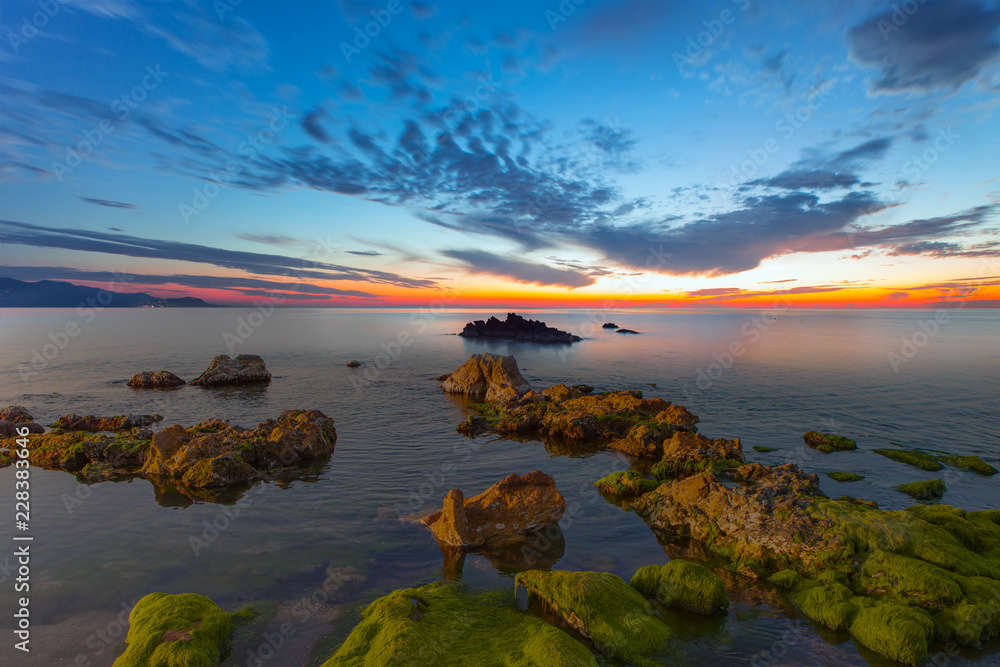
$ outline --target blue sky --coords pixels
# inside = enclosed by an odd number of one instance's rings
[[[951,293],[989,304],[997,295],[1000,55],[997,2],[831,2],[677,1],[448,3],[363,1],[270,3],[261,0],[33,2],[4,1],[2,7],[2,274],[26,280],[59,279],[96,285],[118,268],[137,276],[134,289],[232,302],[279,293],[290,302],[337,305],[420,304],[441,288],[458,286],[465,303],[529,300],[566,303],[637,295],[646,302],[731,305],[792,288],[816,304],[836,293],[875,305],[924,305]]]

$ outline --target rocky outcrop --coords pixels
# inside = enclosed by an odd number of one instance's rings
[[[651,469],[655,477],[664,479],[683,476],[713,468],[732,468],[741,466],[745,461],[740,439],[709,438],[697,432],[676,431],[670,439],[662,442],[662,459]]]
[[[617,329],[618,325],[614,323],[608,323],[602,324],[602,328],[607,329]]]
[[[145,462],[152,433],[149,429],[136,429],[111,435],[82,432],[71,432],[53,431],[29,440],[29,463],[42,468],[78,473],[84,479],[101,479],[132,475]]]
[[[565,511],[566,504],[552,477],[540,471],[534,471],[521,476],[513,473],[475,497],[465,499],[461,489],[451,489],[444,500],[442,509],[420,519],[420,523],[430,528],[439,543],[460,548],[494,547],[514,544],[525,540],[529,534],[557,523]]]
[[[502,339],[518,342],[547,343],[570,343],[582,340],[579,336],[547,326],[544,322],[524,318],[514,313],[508,313],[506,320],[502,321],[495,317],[490,317],[487,321],[477,320],[466,324],[460,336],[468,338]]]
[[[806,445],[827,454],[837,451],[849,451],[858,449],[855,441],[842,436],[812,431],[803,434],[803,439]]]
[[[128,382],[129,387],[141,389],[150,388],[168,388],[180,386],[185,384],[184,380],[170,372],[161,370],[153,372],[146,371],[140,372],[132,376]]]
[[[363,365],[360,361],[356,360],[352,360],[348,362],[347,362],[346,366],[350,368],[357,368],[362,366]]]
[[[147,427],[161,421],[163,417],[157,414],[135,415],[122,415],[111,417],[99,417],[91,415],[83,416],[71,414],[57,419],[52,428],[67,431],[106,432],[118,432]]]
[[[271,381],[271,374],[266,370],[264,362],[260,356],[254,355],[241,354],[232,359],[227,355],[220,355],[215,357],[207,369],[197,378],[189,384],[200,386],[220,386],[253,383],[265,383]]]
[[[639,334],[639,332],[637,331],[625,328],[621,328],[617,329],[616,333],[621,334]]]
[[[673,559],[665,565],[651,565],[639,569],[632,578],[630,585],[645,596],[655,598],[662,604],[668,607],[674,607],[701,614],[710,615],[727,610],[729,605],[725,584],[719,575],[699,564],[679,559]]]
[[[114,667],[136,667],[142,665],[190,665],[209,666],[218,665],[225,656],[229,647],[233,616],[219,608],[212,600],[201,595],[190,593],[177,594],[151,593],[139,600],[129,614],[129,627],[126,639],[127,649],[114,663]]]
[[[31,414],[22,406],[8,406],[0,410],[0,437],[14,437],[18,435],[18,428],[27,428],[29,434],[39,434],[44,433],[45,429],[39,424],[35,423]],[[2,467],[2,461],[0,461],[0,467]]]
[[[334,422],[318,410],[281,412],[277,420],[269,420],[250,430],[218,420],[200,423],[189,429],[174,425],[155,434],[150,445],[148,459],[140,472],[144,476],[162,481],[169,480],[182,487],[193,489],[215,489],[244,484],[261,479],[266,471],[294,465],[332,453],[336,442]]]
[[[521,375],[518,369],[516,360],[512,355],[504,356],[489,353],[473,354],[467,362],[447,377],[443,382],[442,388],[446,393],[461,394],[483,398],[488,402],[499,402],[508,401],[522,396],[531,390],[531,386]]]

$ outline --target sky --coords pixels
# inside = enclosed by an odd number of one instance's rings
[[[709,307],[941,307],[1000,307],[1000,5],[996,0],[768,2],[755,0],[547,0],[468,3],[395,0],[272,3],[264,0],[1,0],[0,22],[0,276],[31,281],[47,279],[161,296],[197,296],[212,304],[355,307]]]

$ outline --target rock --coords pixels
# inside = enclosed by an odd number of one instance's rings
[[[446,373],[435,377],[435,381],[442,382],[448,379],[451,375],[450,373]]]
[[[440,665],[444,667],[464,667],[468,665],[540,665],[556,667],[596,667],[598,663],[588,648],[561,630],[530,614],[518,611],[510,591],[471,593],[465,585],[453,583],[435,583],[420,587],[397,590],[372,602],[365,610],[360,622],[334,654],[321,667],[354,667],[358,665]]]
[[[347,367],[352,368],[356,368],[362,366],[362,362],[355,360],[350,360],[346,365]]]
[[[728,610],[729,603],[724,582],[717,574],[699,564],[678,559],[673,559],[665,565],[652,565],[641,568],[637,571],[630,582],[632,587],[647,597],[654,597],[667,607],[675,607],[701,614],[709,615]]]
[[[136,429],[126,432],[119,432],[112,436],[82,432],[66,432],[54,430],[29,440],[29,463],[39,467],[81,473],[85,478],[92,474],[97,475],[115,470],[133,470],[144,464],[152,434],[148,429]]]
[[[137,428],[143,428],[162,421],[163,417],[157,414],[137,415],[121,415],[112,417],[82,416],[74,414],[70,414],[57,419],[52,428],[68,431],[107,432],[116,432],[127,431]]]
[[[126,639],[127,650],[114,661],[114,667],[132,667],[162,665],[195,665],[207,667],[218,665],[228,651],[232,624],[232,615],[222,610],[210,598],[191,593],[172,595],[161,593],[151,593],[140,599],[129,615],[129,627]]]
[[[566,509],[566,504],[552,477],[540,471],[534,471],[522,476],[512,474],[478,495],[466,500],[460,488],[450,490],[444,500],[442,510],[423,517],[419,522],[430,528],[439,542],[455,547],[470,548],[508,545],[523,541],[529,534],[557,523]]]
[[[597,649],[606,656],[630,662],[641,662],[645,655],[662,649],[670,639],[670,631],[660,619],[651,605],[643,596],[614,573],[554,571],[549,572],[533,570],[519,573],[515,577],[515,590],[523,589],[528,593],[529,601],[536,600],[577,632],[591,641]]]
[[[938,460],[949,466],[964,470],[973,471],[983,475],[990,476],[998,473],[997,469],[986,463],[980,456],[938,456]]]
[[[33,417],[23,406],[8,406],[0,410],[0,421],[6,421],[14,423],[27,423],[35,421]]]
[[[652,473],[659,479],[664,479],[687,475],[713,468],[739,468],[744,462],[744,455],[739,438],[729,440],[720,438],[712,439],[700,434],[683,431],[675,431],[669,440],[664,441],[661,448],[662,458],[652,469]]]
[[[136,374],[128,381],[128,386],[134,388],[166,388],[184,385],[185,381],[172,373],[167,371],[158,371],[154,372],[144,371]]]
[[[217,386],[250,383],[265,383],[271,381],[271,374],[266,370],[264,362],[261,357],[254,355],[241,354],[232,359],[227,355],[220,355],[215,357],[207,369],[197,378],[189,384],[200,386]]]
[[[582,395],[590,394],[594,391],[594,387],[586,384],[575,384],[570,387],[571,391],[577,392]]]
[[[543,322],[535,320],[526,319],[514,313],[508,313],[505,322],[491,316],[487,321],[477,320],[466,324],[463,330],[459,335],[468,338],[478,338],[501,339],[519,342],[548,343],[569,343],[580,341],[581,337],[548,326]]]
[[[843,451],[856,450],[857,446],[856,441],[840,436],[813,431],[803,434],[803,440],[808,446],[826,454],[836,451]]]
[[[947,488],[944,482],[939,479],[933,479],[914,482],[897,486],[897,490],[914,498],[920,500],[935,500],[939,499],[947,492]]]
[[[625,328],[621,328],[617,329],[616,333],[621,334],[639,334],[639,332],[637,331]]]
[[[507,401],[520,397],[531,390],[530,384],[520,375],[515,358],[511,355],[503,356],[489,353],[473,354],[469,360],[445,380],[442,388],[446,393],[461,394],[482,397],[488,402]]]
[[[904,463],[921,469],[927,471],[937,471],[943,468],[940,462],[934,457],[926,453],[912,450],[880,449],[875,449],[875,453],[895,461]]]
[[[28,434],[40,434],[45,432],[44,427],[32,421],[26,422],[18,422],[3,420],[0,423],[0,437],[13,437],[18,436],[18,429],[28,428]]]
[[[215,489],[244,484],[260,479],[266,471],[289,466],[333,453],[336,440],[334,422],[318,410],[281,412],[277,420],[269,420],[250,430],[216,420],[200,423],[187,430],[176,424],[153,435],[148,459],[140,472],[144,476],[162,481],[173,480],[185,488],[196,489]]]
[[[607,329],[617,329],[618,327],[619,326],[614,323],[609,323],[602,324],[602,328]]]
[[[594,485],[602,494],[617,498],[622,498],[639,496],[655,489],[661,483],[658,481],[645,479],[639,472],[631,471],[614,472],[595,482]]]
[[[836,481],[844,483],[856,482],[865,479],[865,477],[851,472],[828,472],[827,476]]]

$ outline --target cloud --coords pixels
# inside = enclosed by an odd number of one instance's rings
[[[81,196],[80,199],[87,203],[111,208],[132,209],[137,209],[138,207],[133,204],[114,201],[110,200],[86,197]]]
[[[414,0],[410,2],[410,8],[414,16],[418,21],[422,21],[430,19],[437,15],[438,9],[436,5],[428,3],[419,2]]]
[[[381,252],[375,251],[365,251],[347,250],[346,253],[358,256],[371,257],[383,256],[386,254]]]
[[[508,278],[520,283],[564,287],[571,289],[590,285],[595,282],[593,278],[576,271],[555,268],[541,264],[536,264],[479,250],[443,250],[441,254],[464,263],[465,270],[471,273],[485,274]]]
[[[317,141],[324,143],[329,143],[333,140],[322,125],[322,121],[327,117],[327,113],[324,109],[317,107],[302,117],[301,126],[308,135]]]
[[[386,284],[412,288],[433,287],[434,281],[407,278],[396,274],[270,254],[231,250],[181,242],[150,239],[121,234],[110,234],[93,231],[47,227],[11,221],[0,221],[0,239],[5,243],[139,257],[192,262],[263,275],[292,276],[302,280],[347,280]]]
[[[233,235],[239,239],[267,245],[282,246],[299,246],[306,245],[304,241],[282,234],[256,234],[240,232]]]
[[[752,180],[748,184],[788,190],[828,190],[838,188],[850,188],[860,185],[870,185],[863,182],[857,172],[868,162],[883,158],[893,144],[893,138],[884,137],[867,141],[854,147],[833,155],[822,155],[813,150],[806,156],[792,164],[787,170],[771,178]]]
[[[877,68],[880,73],[868,82],[873,93],[896,94],[909,91],[930,93],[939,90],[954,90],[976,77],[986,64],[995,58],[1000,50],[996,36],[1000,18],[1000,8],[967,0],[950,0],[914,4],[915,11],[909,14],[899,5],[847,30],[845,37],[852,60],[862,67]]]

